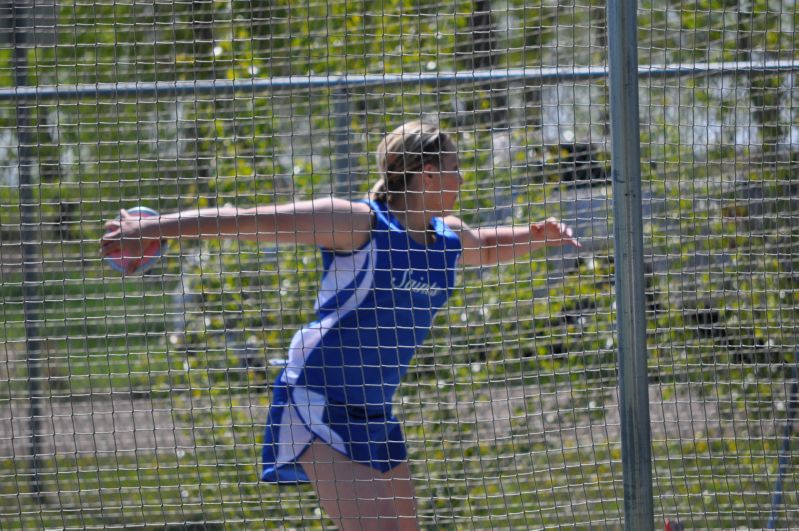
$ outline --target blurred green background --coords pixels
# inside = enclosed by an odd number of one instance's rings
[[[162,211],[230,204],[242,207],[328,195],[359,198],[375,179],[372,153],[385,132],[410,119],[434,119],[457,138],[465,181],[459,213],[471,225],[523,224],[555,215],[574,225],[585,247],[578,253],[553,249],[507,267],[468,270],[401,389],[396,407],[404,421],[424,528],[620,527],[623,499],[617,392],[608,94],[605,80],[555,79],[465,84],[387,84],[190,96],[60,97],[24,103],[33,124],[20,128],[14,101],[0,102],[0,515],[4,528],[176,527],[325,527],[311,489],[258,484],[259,443],[271,385],[294,331],[311,318],[322,262],[313,248],[271,248],[231,241],[171,241],[160,264],[142,277],[120,277],[97,256],[103,222],[124,207],[145,205]],[[698,528],[766,526],[786,411],[789,368],[796,362],[797,283],[797,104],[796,74],[731,69],[716,75],[642,78],[640,91],[649,365],[657,528],[668,517]],[[597,2],[452,1],[428,4],[405,1],[198,1],[61,3],[25,12],[37,38],[27,43],[28,85],[65,88],[103,83],[247,80],[282,76],[441,73],[490,69],[607,66],[605,4]],[[641,2],[639,20],[640,65],[796,59],[796,2]],[[20,176],[26,166],[32,177],[36,281],[23,279]],[[14,87],[13,47],[0,47],[0,88]],[[789,495],[779,513],[780,526],[799,526],[796,497]],[[20,160],[20,130],[31,138],[32,159]],[[785,492],[796,492],[795,458],[789,462]],[[31,459],[32,426],[39,431],[39,460]],[[26,319],[36,345],[26,349]]]

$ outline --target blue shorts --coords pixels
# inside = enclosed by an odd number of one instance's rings
[[[297,459],[313,441],[320,440],[356,462],[367,465],[380,472],[384,473],[407,461],[407,451],[400,423],[392,414],[389,407],[381,414],[369,414],[362,408],[327,403],[324,395],[302,386],[284,384],[279,382],[275,385],[273,400],[267,417],[262,455],[263,469],[261,481],[284,484],[310,482]]]

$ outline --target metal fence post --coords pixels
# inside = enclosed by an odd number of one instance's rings
[[[16,120],[18,147],[19,202],[21,222],[21,242],[23,261],[23,306],[26,340],[26,359],[28,394],[30,399],[28,420],[30,433],[31,489],[36,496],[41,496],[40,468],[42,421],[44,413],[41,361],[41,336],[39,328],[39,309],[44,301],[39,292],[42,282],[40,269],[42,262],[37,216],[38,210],[33,191],[34,186],[33,171],[36,154],[33,148],[35,140],[31,132],[34,126],[30,111],[31,103],[19,99],[16,106]],[[14,81],[16,88],[29,86],[27,57],[30,34],[26,32],[27,20],[26,14],[33,6],[23,5],[14,5],[12,30],[14,43],[13,55]]]
[[[608,7],[609,64],[615,257],[615,286],[616,290],[619,354],[619,398],[623,470],[625,530],[644,531],[654,527],[651,457],[651,436],[648,388],[646,336],[645,289],[643,266],[643,228],[641,196],[640,139],[637,59],[637,2],[633,0],[609,0]]]
[[[351,199],[352,189],[350,142],[350,115],[349,94],[347,89],[333,91],[332,96],[333,103],[334,125],[333,139],[334,143],[332,171],[333,175],[333,194],[347,199]]]

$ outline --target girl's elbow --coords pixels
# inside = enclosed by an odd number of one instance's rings
[[[485,247],[481,247],[469,257],[471,258],[466,265],[477,267],[489,267],[499,265],[499,257],[496,248]]]
[[[485,266],[496,266],[501,264],[502,262],[498,247],[492,247],[487,249],[485,254],[482,259]]]

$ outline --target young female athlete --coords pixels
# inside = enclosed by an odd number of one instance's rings
[[[377,149],[377,166],[381,177],[367,200],[357,201],[329,198],[244,209],[232,207],[191,210],[149,219],[134,219],[123,211],[120,221],[109,221],[102,245],[104,255],[120,247],[125,256],[141,256],[143,243],[149,239],[178,238],[235,238],[275,244],[306,244],[320,247],[325,269],[316,303],[317,319],[299,330],[289,346],[288,364],[276,380],[264,438],[262,480],[277,483],[311,482],[327,515],[342,529],[417,529],[416,505],[401,425],[392,414],[392,397],[414,354],[428,334],[436,312],[445,304],[453,289],[458,265],[482,266],[510,262],[544,246],[579,245],[570,228],[552,218],[523,227],[471,228],[452,214],[462,181],[454,141],[434,125],[413,121],[397,128],[386,136]]]

